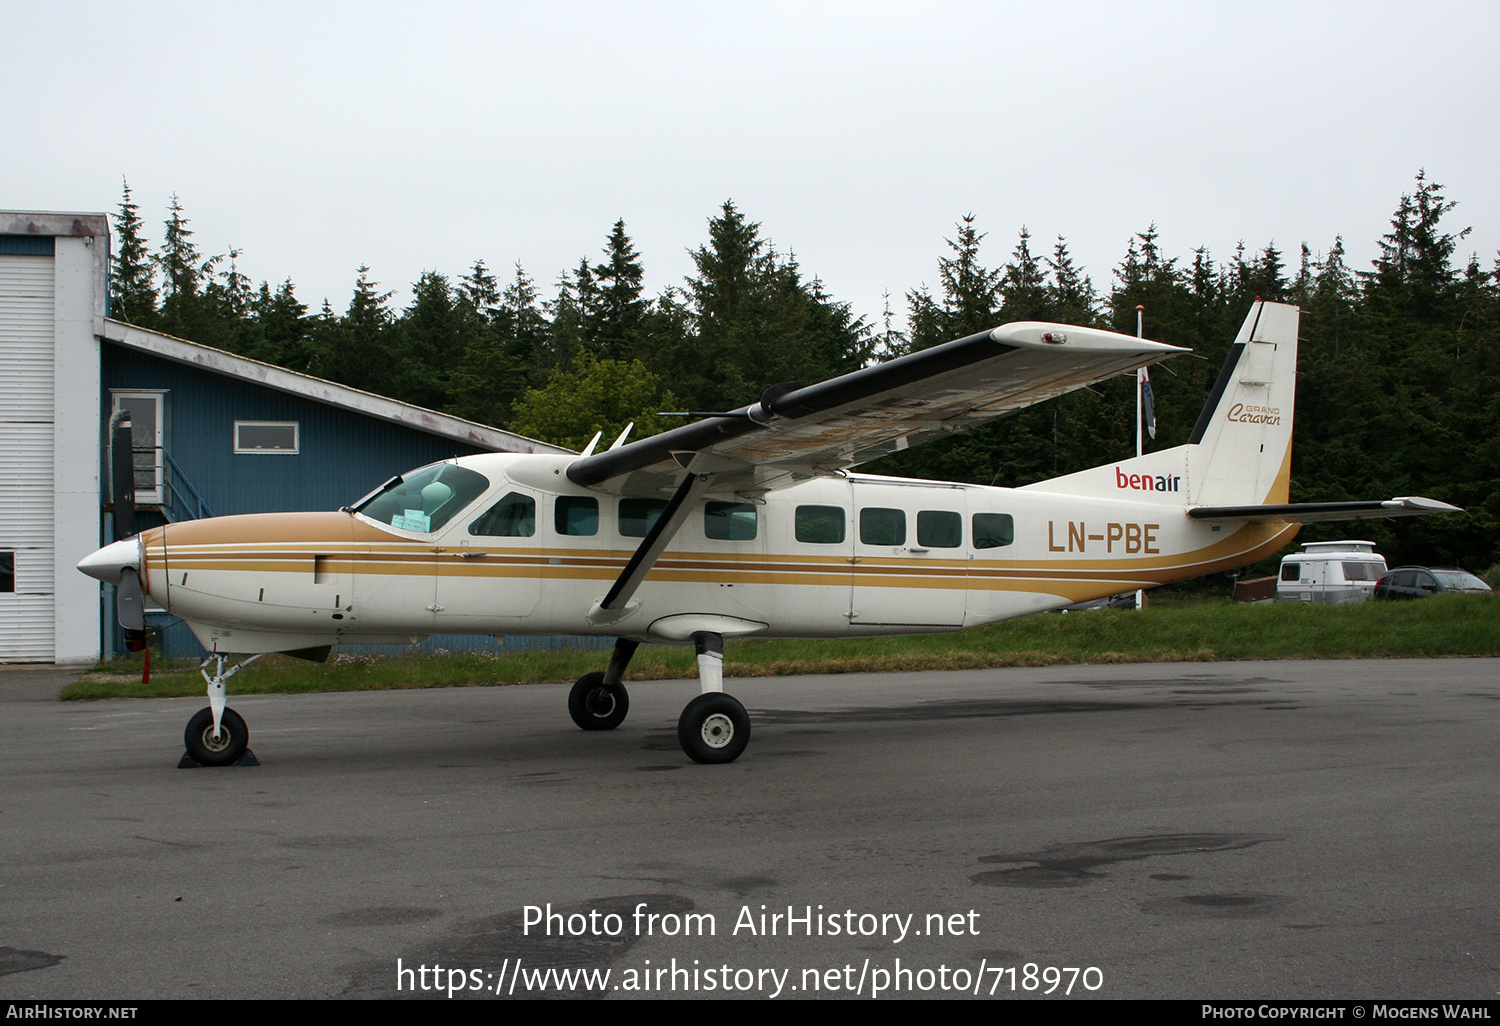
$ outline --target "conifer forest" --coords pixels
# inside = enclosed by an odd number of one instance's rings
[[[1303,243],[1297,252],[1241,246],[1231,254],[1163,253],[1154,224],[1130,238],[1108,281],[1095,282],[1074,263],[1065,239],[1035,240],[1023,228],[1009,249],[971,216],[960,216],[949,238],[934,238],[935,287],[917,285],[876,314],[860,312],[826,292],[814,270],[803,266],[731,201],[710,216],[692,277],[651,297],[643,292],[643,261],[623,220],[601,228],[601,248],[545,283],[520,265],[492,268],[482,257],[456,276],[429,270],[411,285],[411,304],[397,310],[374,269],[357,267],[348,308],[308,308],[291,281],[253,283],[237,270],[235,253],[206,256],[195,246],[188,216],[174,195],[157,246],[127,185],[114,223],[111,316],[216,348],[574,448],[602,430],[606,445],[632,420],[638,437],[684,423],[660,411],[734,409],[781,382],[819,380],[1013,321],[1048,320],[1135,333],[1137,304],[1146,307],[1146,337],[1195,350],[1152,371],[1158,432],[1146,450],[1183,445],[1253,298],[1296,303],[1302,312],[1291,500],[1330,501],[1424,495],[1465,507],[1465,514],[1308,526],[1298,539],[1373,538],[1390,561],[1488,569],[1500,560],[1500,259],[1465,253],[1459,205],[1435,182],[1418,173],[1410,192],[1399,197],[1370,267],[1349,266],[1342,237]],[[981,428],[861,467],[873,473],[1017,486],[1135,455],[1133,378],[1119,378]]]

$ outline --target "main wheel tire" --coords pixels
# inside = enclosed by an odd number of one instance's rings
[[[629,707],[628,695],[624,684],[605,685],[603,672],[593,672],[581,677],[573,686],[568,697],[568,709],[573,720],[582,730],[609,730],[618,727],[626,718]]]
[[[697,763],[722,764],[734,761],[747,747],[750,736],[750,722],[748,714],[742,704],[732,696],[719,692],[700,694],[685,707],[679,719],[678,736],[683,751]]]
[[[236,763],[244,756],[248,746],[248,729],[242,717],[231,709],[226,708],[221,717],[221,728],[218,737],[214,735],[212,709],[203,708],[189,720],[184,737],[187,753],[197,762],[206,766],[224,766]]]

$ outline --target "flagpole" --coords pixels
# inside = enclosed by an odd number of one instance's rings
[[[1135,375],[1137,384],[1136,393],[1136,421],[1135,429],[1136,454],[1138,458],[1143,454],[1143,443],[1142,430],[1143,416],[1142,401],[1144,368],[1138,368]],[[1138,304],[1136,308],[1137,318],[1137,339],[1143,339],[1143,319],[1144,305]]]
[[[1136,444],[1136,454],[1138,458],[1143,455],[1143,376],[1145,372],[1144,368],[1138,368],[1136,372],[1136,404],[1137,408],[1135,422]],[[1137,339],[1143,339],[1143,322],[1144,304],[1138,304],[1136,308],[1137,318]],[[1143,608],[1144,600],[1144,589],[1138,589],[1135,595],[1135,607],[1138,611]]]

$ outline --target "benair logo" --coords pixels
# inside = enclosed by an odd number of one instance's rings
[[[1150,491],[1175,492],[1180,491],[1181,476],[1159,476],[1136,474],[1127,475],[1117,467],[1116,471],[1117,487],[1123,489]]]
[[[1227,413],[1227,418],[1230,422],[1258,424],[1264,424],[1274,426],[1279,425],[1279,408],[1273,408],[1235,403]]]

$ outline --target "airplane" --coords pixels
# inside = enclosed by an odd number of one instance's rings
[[[613,730],[629,713],[625,672],[640,643],[693,644],[700,690],[679,716],[678,742],[697,763],[732,763],[748,746],[751,722],[743,705],[722,689],[724,638],[821,638],[956,631],[1248,564],[1285,546],[1305,522],[1457,512],[1457,507],[1420,496],[1361,502],[1290,503],[1289,489],[1299,314],[1295,306],[1256,300],[1237,335],[1188,443],[1022,487],[1005,488],[867,475],[851,469],[881,456],[980,424],[1117,374],[1128,373],[1188,350],[1110,331],[1041,322],[1016,322],[824,381],[774,386],[755,403],[635,441],[577,455],[493,453],[450,459],[397,476],[340,511],[241,515],[173,523],[134,534],[129,422],[113,425],[117,539],[78,563],[83,572],[118,587],[118,610],[129,648],[144,646],[144,596],[186,621],[210,655],[201,668],[210,703],[186,725],[186,753],[200,765],[232,765],[247,752],[248,728],[226,702],[226,680],[261,655],[276,651],[321,662],[338,643],[409,644],[433,634],[602,636],[616,639],[606,669],[580,677],[567,698],[570,716],[582,730]]]

